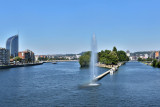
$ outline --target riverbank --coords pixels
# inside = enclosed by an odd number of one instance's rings
[[[143,61],[140,62],[150,66],[157,68],[160,68],[160,61],[156,60],[151,61],[153,62],[149,61],[151,62]]]
[[[42,65],[44,63],[35,63],[33,64],[28,64],[16,65],[12,65],[4,66],[0,66],[0,69],[6,69],[11,68],[24,67],[31,66]]]
[[[152,62],[141,61],[141,63],[143,63],[150,66],[152,65]]]
[[[100,67],[107,68],[111,69],[116,67],[119,66],[120,66],[126,63],[127,62],[120,62],[116,65],[110,65],[102,64],[98,63],[97,66]]]
[[[59,62],[76,62],[80,60],[53,60],[51,61],[43,61],[41,62],[46,63]]]

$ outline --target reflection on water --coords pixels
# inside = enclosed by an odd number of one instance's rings
[[[101,85],[100,83],[92,83],[88,82],[90,83],[85,83],[78,86],[80,89],[87,88],[92,88],[97,87]]]
[[[0,107],[9,106],[14,107],[21,106],[19,107],[32,106],[41,106],[39,107],[50,106],[94,106],[103,107],[110,106],[108,107],[117,106],[125,107],[131,106],[135,107],[136,106],[155,106],[159,107],[160,105],[159,98],[160,100],[160,92],[159,94],[160,86],[160,69],[147,66],[141,63],[135,62],[130,62],[125,65],[120,67],[118,71],[113,75],[108,75],[98,82],[101,85],[94,87],[85,87],[85,83],[87,83],[90,79],[89,74],[89,69],[85,68],[80,70],[78,62],[67,62],[61,63],[61,62],[57,64],[47,63],[42,65],[29,67],[16,68],[0,70]],[[106,68],[98,68],[98,74],[101,74],[107,70]]]

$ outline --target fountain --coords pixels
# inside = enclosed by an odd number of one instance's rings
[[[82,85],[80,85],[80,88],[93,87],[101,85],[97,83],[97,81],[96,77],[98,76],[97,73],[97,66],[96,68],[97,60],[97,48],[96,39],[95,35],[93,35],[91,45],[91,51],[90,66],[90,80],[88,84],[88,82]]]
[[[94,34],[92,39],[91,48],[91,52],[90,65],[90,81],[89,86],[96,86],[100,84],[97,84],[95,79],[97,75],[97,69],[96,65],[97,61],[97,47],[95,34]]]

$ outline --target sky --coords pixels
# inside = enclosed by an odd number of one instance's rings
[[[116,46],[118,50],[130,50],[131,52],[140,51],[156,50],[160,50],[160,0],[0,0],[0,47],[6,48],[5,45],[8,38],[16,34],[19,34],[19,51],[22,51],[28,49],[32,50],[35,54],[60,54],[79,53],[83,51],[87,51],[91,50],[91,39],[93,34],[95,34],[97,39],[97,46],[99,51],[107,49],[111,49]]]

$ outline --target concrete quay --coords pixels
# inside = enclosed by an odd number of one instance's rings
[[[42,61],[40,62],[46,63],[59,62],[77,62],[79,60],[53,60],[51,61]]]
[[[121,65],[125,64],[125,62],[121,62],[119,63],[113,67],[109,70],[100,75],[95,78],[96,79],[92,81],[99,81],[100,80],[104,77],[109,74],[112,75],[113,75],[114,71],[115,73]]]
[[[7,69],[11,68],[24,67],[31,66],[42,65],[44,63],[35,63],[33,64],[28,64],[16,65],[12,65],[4,66],[0,66],[0,69]]]

